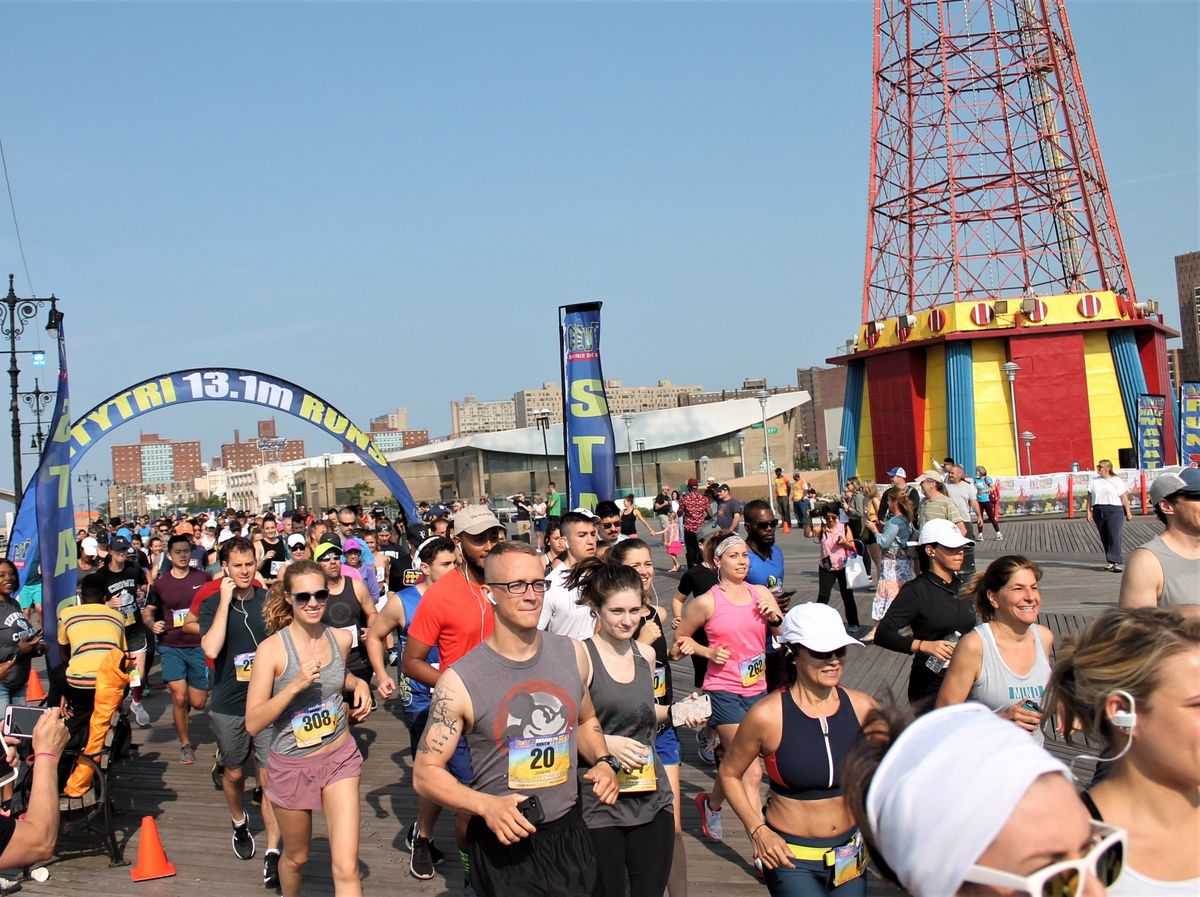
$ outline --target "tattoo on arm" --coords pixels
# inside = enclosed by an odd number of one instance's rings
[[[451,698],[445,694],[443,687],[439,684],[432,695],[428,723],[418,746],[418,752],[426,754],[446,754],[453,751],[458,741],[459,719],[455,717],[451,709]]]

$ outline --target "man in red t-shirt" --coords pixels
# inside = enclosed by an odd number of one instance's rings
[[[698,479],[691,478],[687,481],[688,491],[680,498],[680,511],[683,517],[683,526],[686,549],[687,565],[689,569],[701,564],[702,559],[698,533],[707,518],[711,516],[711,504],[709,498],[698,490]]]
[[[506,538],[506,530],[489,508],[479,505],[469,505],[453,516],[453,537],[463,560],[461,567],[444,575],[425,592],[409,625],[402,663],[402,674],[434,689],[441,674],[493,633],[493,608],[483,597],[481,586],[484,581],[484,561],[493,547]],[[475,779],[465,739],[461,739],[448,765],[449,770],[461,783],[469,785]],[[464,869],[468,872],[466,858],[468,813],[456,816],[455,835]],[[431,665],[427,659],[433,646],[438,648],[440,669]]]

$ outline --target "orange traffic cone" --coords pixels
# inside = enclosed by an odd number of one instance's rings
[[[782,524],[783,532],[788,533],[791,531],[791,528],[788,520],[784,520]]]
[[[137,862],[131,872],[131,877],[134,882],[173,876],[177,873],[174,865],[168,861],[157,830],[155,819],[151,816],[144,816],[142,820]]]
[[[40,703],[46,699],[47,695],[43,687],[38,673],[36,669],[31,669],[27,685],[26,696],[26,703],[31,704]]]

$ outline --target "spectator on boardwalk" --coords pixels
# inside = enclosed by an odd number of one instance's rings
[[[1113,897],[1162,897],[1200,893],[1200,851],[1195,850],[1200,830],[1200,730],[1196,694],[1200,676],[1200,619],[1184,619],[1163,609],[1109,610],[1061,647],[1047,696],[1048,704],[1060,709],[1064,731],[1079,729],[1103,747],[1099,754],[1113,761],[1108,775],[1081,795],[1094,820],[1129,830],[1124,876],[1109,892]]]
[[[698,480],[690,477],[687,482],[688,492],[679,499],[679,509],[683,517],[684,538],[686,553],[686,562],[689,569],[700,565],[702,561],[699,538],[699,532],[705,521],[712,513],[709,500],[704,493],[698,490]]]
[[[1088,491],[1087,520],[1094,522],[1097,527],[1105,554],[1106,568],[1109,572],[1123,572],[1122,541],[1124,521],[1132,519],[1132,511],[1128,497],[1128,491],[1125,481],[1114,474],[1111,460],[1100,460],[1097,465],[1097,475],[1091,479]]]
[[[881,875],[915,897],[962,897],[992,894],[1016,894],[1064,897],[1104,897],[1106,886],[1119,878],[1125,831],[1092,823],[1076,793],[1067,767],[1040,748],[1021,731],[976,703],[940,708],[907,725],[894,711],[874,712],[863,726],[865,735],[851,747],[842,770],[846,798]],[[930,811],[930,800],[939,801],[935,811]]]
[[[964,635],[956,648],[937,697],[938,707],[975,700],[1030,733],[1039,744],[1045,742],[1041,728],[1044,703],[1043,694],[1051,672],[1049,660],[1054,641],[1052,631],[1036,622],[1041,606],[1040,585],[1043,570],[1035,563],[1019,555],[1005,555],[993,561],[983,573],[977,575],[964,591],[964,596],[972,598],[981,623]]]
[[[53,855],[59,829],[59,760],[68,740],[69,732],[58,708],[52,708],[39,719],[32,733],[32,781],[27,810],[18,818],[8,814],[0,815],[0,869],[20,868],[50,859]],[[14,750],[7,755],[10,766],[18,763]]]
[[[956,525],[962,535],[969,538],[966,525],[956,503],[949,497],[943,475],[935,470],[927,470],[915,481],[923,492],[918,511],[918,527],[923,528],[930,520],[945,519]]]
[[[934,520],[922,527],[918,538],[919,550],[926,555],[928,570],[902,587],[876,630],[875,644],[890,650],[913,655],[908,692],[909,703],[933,697],[939,690],[945,668],[953,655],[958,638],[975,627],[976,619],[970,601],[959,596],[955,575],[961,567],[964,547],[970,542],[947,520]],[[900,633],[907,627],[911,627],[911,637]]]
[[[908,545],[913,536],[914,514],[906,492],[893,486],[884,496],[888,517],[877,537],[877,544],[881,551],[881,561],[877,581],[876,594],[872,606],[871,615],[876,627],[885,616],[889,607],[903,586],[914,578],[915,572]],[[875,627],[862,639],[869,642],[874,640]]]
[[[1167,528],[1133,553],[1121,583],[1120,606],[1127,608],[1159,606],[1178,610],[1184,614],[1200,616],[1200,468],[1185,468],[1179,474],[1169,473],[1158,477],[1149,489],[1156,516]]]
[[[847,623],[854,636],[861,634],[858,614],[853,591],[849,587],[846,576],[845,565],[849,552],[853,552],[855,545],[851,532],[846,524],[839,523],[838,506],[829,503],[824,509],[825,522],[820,539],[820,550],[818,572],[818,603],[829,604],[833,585],[837,585],[842,599]]]
[[[982,539],[985,522],[984,517],[993,526],[996,540],[1002,540],[1003,536],[998,523],[998,502],[999,494],[995,479],[989,476],[986,468],[981,465],[976,467],[975,487],[976,491],[976,499],[980,511],[979,526],[979,535]]]
[[[922,498],[922,492],[918,485],[907,483],[907,470],[903,467],[897,466],[888,470],[887,474],[893,487],[903,490],[908,497],[913,509],[914,516],[919,513],[919,508]]]

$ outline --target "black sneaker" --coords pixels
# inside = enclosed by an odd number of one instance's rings
[[[257,787],[252,791],[251,802],[252,806],[258,807],[262,806],[263,791],[261,787]]]
[[[405,847],[410,851],[413,849],[415,840],[418,832],[417,827],[417,822],[415,821],[406,832],[405,839]]]
[[[278,888],[280,884],[278,870],[280,855],[279,851],[271,850],[265,854],[263,870],[263,884],[265,888]]]
[[[429,849],[434,867],[439,866],[445,861],[445,855],[439,850],[431,838],[429,841]]]
[[[256,847],[253,835],[249,832],[248,819],[239,824],[233,824],[232,844],[235,854],[239,859],[248,860],[255,856]]]
[[[425,880],[432,878],[434,873],[434,865],[431,853],[429,839],[419,836],[414,839],[409,866],[410,872],[416,879]]]

